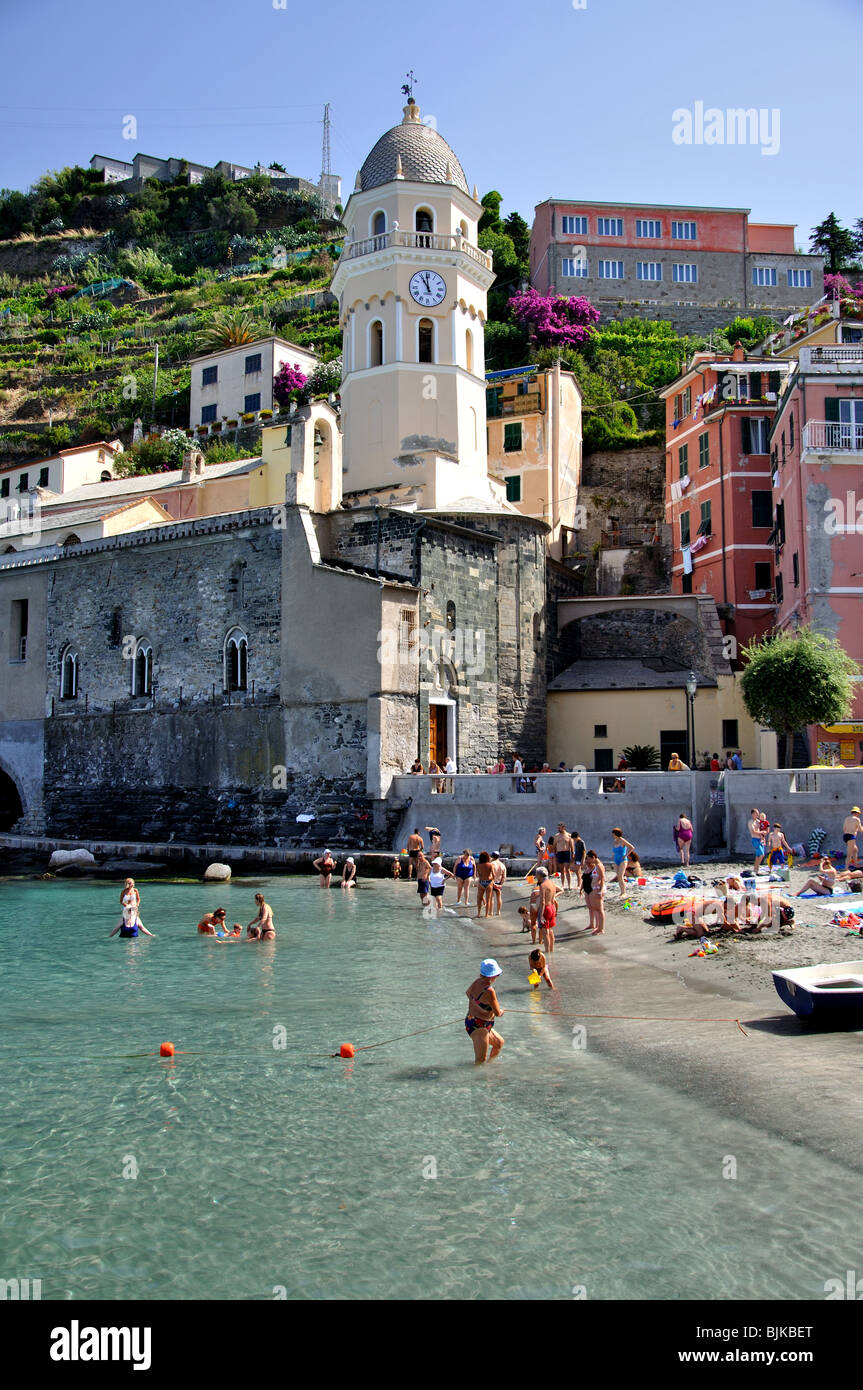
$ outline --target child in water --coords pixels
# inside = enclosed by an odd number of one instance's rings
[[[539,948],[532,950],[529,956],[529,960],[531,971],[537,973],[540,977],[540,981],[531,987],[538,990],[540,983],[544,980],[549,988],[553,989],[555,988],[548,972],[546,955]]]

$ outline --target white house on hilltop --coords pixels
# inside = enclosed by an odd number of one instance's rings
[[[217,421],[223,417],[240,418],[244,413],[273,409],[273,378],[285,363],[297,366],[307,376],[318,363],[318,358],[313,352],[277,337],[270,337],[251,344],[240,345],[191,358],[190,427]]]

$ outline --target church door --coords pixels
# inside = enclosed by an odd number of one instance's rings
[[[436,762],[443,770],[448,755],[447,742],[447,711],[446,706],[435,704],[429,704],[429,743],[430,759]]]

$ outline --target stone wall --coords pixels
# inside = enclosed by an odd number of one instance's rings
[[[115,702],[130,702],[132,640],[147,639],[154,653],[153,681],[157,702],[207,700],[223,689],[223,646],[229,630],[237,625],[248,637],[248,677],[259,698],[277,698],[279,689],[280,563],[281,533],[270,525],[270,509],[246,514],[230,528],[202,522],[159,528],[158,533],[142,533],[139,542],[124,537],[122,543],[90,546],[54,564],[47,615],[47,669],[52,688],[56,686],[64,646],[72,642],[79,653],[79,699],[87,694],[90,711],[111,709]]]
[[[767,304],[761,302],[744,304],[735,298],[722,303],[689,303],[681,293],[680,300],[650,305],[642,301],[614,300],[602,298],[590,299],[600,311],[600,323],[623,320],[630,317],[653,321],[669,321],[678,334],[696,336],[723,329],[738,316],[745,317],[770,316],[777,326],[791,313],[797,313],[817,296],[814,290],[807,291],[805,299],[790,305]],[[696,287],[683,285],[674,287],[682,291]]]
[[[646,594],[670,591],[671,535],[665,520],[664,497],[664,451],[661,445],[638,449],[617,451],[599,451],[585,455],[579,501],[584,508],[584,527],[579,534],[579,547],[587,557],[585,591],[606,595],[622,593]],[[637,538],[643,543],[630,546],[622,554],[617,547],[607,549],[610,517],[614,517],[623,530],[637,527]]]
[[[603,615],[585,617],[571,625],[575,630],[575,657],[593,660],[630,658],[637,661],[668,660],[680,668],[691,668],[708,673],[713,673],[713,658],[703,627],[671,612],[652,609],[637,608],[620,610]]]

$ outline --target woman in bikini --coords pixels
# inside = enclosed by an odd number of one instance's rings
[[[492,866],[489,852],[482,851],[480,854],[477,866],[477,918],[483,915],[482,911],[483,903],[485,903],[485,917],[491,916],[492,899]]]
[[[492,983],[503,971],[494,959],[489,958],[482,961],[478,978],[473,981],[466,991],[468,1005],[465,1028],[473,1043],[476,1065],[492,1060],[498,1055],[504,1044],[503,1038],[494,1029],[494,1021],[503,1014]]]
[[[457,906],[464,900],[465,906],[469,906],[469,900],[470,884],[476,873],[476,864],[469,849],[465,849],[455,865],[455,876],[457,883]]]
[[[275,933],[272,908],[266,902],[261,893],[255,893],[255,900],[258,907],[258,914],[248,926],[256,925],[260,928],[260,940],[275,940]]]
[[[320,886],[323,888],[329,888],[332,874],[335,868],[335,861],[327,848],[323,854],[313,862],[313,867],[318,870],[320,877]]]
[[[605,912],[604,903],[605,881],[605,870],[603,865],[595,851],[588,851],[585,860],[585,871],[582,877],[582,882],[586,892],[586,898],[589,914],[589,926],[592,934],[603,934],[605,930]],[[586,883],[589,878],[589,889]]]
[[[628,879],[638,879],[645,876],[636,851],[632,848],[628,854],[625,868],[624,877]]]

